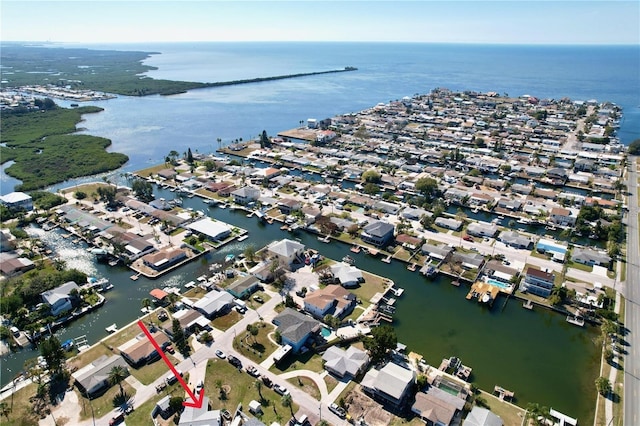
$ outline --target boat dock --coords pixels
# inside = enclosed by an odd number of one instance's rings
[[[451,357],[449,358],[444,358],[438,368],[439,370],[453,375],[467,382],[472,372],[472,368],[462,364],[460,359],[456,357]]]
[[[324,237],[317,237],[318,241],[325,243],[330,243],[330,238],[328,235]]]
[[[568,315],[566,319],[567,322],[574,325],[582,327],[584,326],[585,322],[584,318],[580,316],[576,315]]]
[[[392,255],[389,255],[387,256],[386,257],[381,259],[382,262],[390,264],[391,262]]]
[[[530,310],[534,309],[533,308],[533,302],[530,300],[528,300],[523,303],[523,308]]]
[[[513,400],[514,396],[514,392],[505,389],[500,386],[496,385],[495,385],[494,389],[494,393],[497,393],[500,400],[503,401],[506,399]]]
[[[478,298],[478,300],[486,303],[490,303],[491,301],[495,300],[500,291],[501,290],[497,287],[481,281],[475,281],[472,285],[470,290],[466,297],[467,300],[470,300],[474,298]],[[491,300],[489,302],[485,296],[489,296]]]
[[[118,329],[116,324],[114,322],[113,324],[105,328],[105,330],[109,333],[115,333],[117,330]]]
[[[353,245],[350,249],[351,252],[356,253],[360,253],[361,249],[361,247],[357,245]]]

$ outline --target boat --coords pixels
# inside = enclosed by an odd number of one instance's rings
[[[585,322],[584,318],[578,315],[568,315],[566,319],[567,322],[574,325],[582,327],[584,326]]]
[[[360,246],[355,245],[350,248],[350,250],[351,252],[356,253],[360,253],[361,249]]]
[[[230,262],[234,260],[235,259],[235,255],[233,254],[229,254],[225,256],[225,262]]]
[[[114,322],[113,324],[105,328],[105,330],[109,333],[115,333],[117,330],[117,326]]]
[[[407,266],[407,268],[408,270],[413,272],[416,271],[417,267],[416,263],[411,263],[411,264]]]
[[[345,255],[342,259],[342,261],[350,265],[354,265],[355,264],[355,260],[348,255]]]
[[[245,234],[245,235],[239,237],[237,240],[239,242],[246,240],[248,237],[249,236]]]
[[[491,291],[488,291],[484,293],[480,299],[481,302],[484,303],[488,304],[491,303],[492,299]]]
[[[328,235],[324,237],[319,236],[317,237],[318,241],[320,241],[324,243],[330,243],[331,240],[330,239]]]
[[[404,294],[404,289],[402,288],[394,288],[392,289],[393,291],[395,296],[398,297],[402,296],[403,292]]]
[[[71,351],[74,345],[74,343],[73,339],[69,339],[67,340],[61,344],[62,349],[66,351]]]

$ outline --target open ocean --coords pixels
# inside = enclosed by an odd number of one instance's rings
[[[454,90],[495,91],[513,96],[527,94],[541,98],[569,98],[579,100],[611,101],[623,107],[624,121],[619,132],[620,139],[626,144],[640,137],[640,49],[636,46],[550,46],[387,43],[208,43],[187,43],[90,45],[72,45],[78,47],[159,52],[145,62],[159,68],[147,74],[151,77],[187,81],[212,82],[329,70],[355,66],[357,71],[233,86],[194,90],[184,94],[171,96],[125,97],[94,103],[106,109],[103,113],[86,115],[80,125],[86,133],[109,138],[114,142],[110,150],[127,154],[131,158],[121,171],[130,171],[161,162],[170,150],[210,152],[217,148],[217,137],[227,143],[240,138],[244,140],[258,136],[264,129],[271,135],[298,126],[300,121],[311,117],[321,119],[344,113],[354,112],[385,102],[443,87]],[[10,192],[16,182],[3,174],[1,193]]]

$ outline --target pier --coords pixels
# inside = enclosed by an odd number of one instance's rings
[[[498,385],[497,384],[494,388],[494,393],[498,393],[498,397],[501,401],[508,400],[513,400],[515,394],[511,391],[505,389]]]

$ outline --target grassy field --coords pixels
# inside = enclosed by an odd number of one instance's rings
[[[226,315],[215,318],[211,323],[214,327],[220,330],[225,331],[227,330],[239,321],[243,317],[239,313],[234,310],[230,310]]]
[[[83,406],[84,409],[80,411],[80,419],[83,420],[88,419],[92,417],[91,406],[93,409],[94,417],[99,418],[113,412],[115,414],[116,405],[114,405],[114,399],[120,392],[119,386],[112,386],[112,387],[100,397],[92,399],[89,405],[87,398],[82,397],[77,389],[73,391],[76,392],[78,399]],[[129,395],[133,399],[135,399],[136,390],[124,381],[122,384],[125,394]]]
[[[321,356],[311,351],[308,351],[303,354],[291,354],[276,365],[274,364],[269,370],[277,374],[303,369],[320,373],[324,370]]]
[[[324,378],[323,378],[327,387],[327,391],[330,393],[332,392],[334,388],[338,385],[338,382],[333,376],[329,375],[325,375]]]
[[[321,393],[319,389],[314,380],[304,376],[297,376],[299,377],[291,378],[287,379],[291,384],[299,388],[317,400],[320,400],[321,396]]]
[[[362,272],[363,277],[365,282],[360,284],[357,288],[348,289],[357,296],[363,303],[363,307],[369,306],[369,301],[375,294],[380,292],[384,292],[388,285],[386,279],[382,277],[363,271]]]
[[[253,336],[246,331],[240,334],[238,334],[233,343],[233,347],[243,355],[257,363],[260,363],[267,356],[275,351],[279,347],[268,339],[268,334],[274,331],[275,329],[271,324],[263,323],[257,323],[259,332],[257,336]]]
[[[486,402],[490,410],[503,419],[503,425],[520,425],[525,413],[523,409],[507,402],[501,401],[494,396],[484,391],[480,391],[482,397]]]
[[[227,362],[215,359],[208,361],[205,383],[205,394],[211,398],[212,404],[217,408],[225,408],[230,411],[234,411],[238,403],[242,403],[243,407],[248,407],[250,400],[260,401],[261,399],[257,389],[254,384],[256,380],[245,372],[240,371]],[[291,411],[296,412],[299,407],[294,402],[291,410],[282,405],[282,398],[271,389],[265,386],[261,388],[263,413],[259,420],[266,424],[278,422],[284,425],[284,421],[291,417]],[[224,395],[221,395],[220,389],[224,390]]]
[[[31,384],[19,390],[10,397],[3,401],[10,405],[11,410],[8,416],[4,417],[0,420],[0,424],[8,426],[32,426],[38,424],[38,418],[33,412],[31,403],[28,399],[36,393],[36,384]]]

